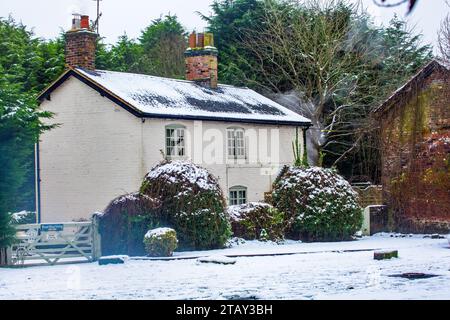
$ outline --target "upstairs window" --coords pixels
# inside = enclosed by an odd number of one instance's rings
[[[171,158],[183,157],[186,155],[185,148],[185,127],[181,126],[166,126],[166,157]]]
[[[227,143],[228,157],[231,158],[245,158],[245,146],[244,129],[240,128],[228,128],[227,131]]]
[[[231,188],[230,187],[229,196],[229,201],[230,205],[238,205],[247,203],[247,188],[242,186],[236,186]]]

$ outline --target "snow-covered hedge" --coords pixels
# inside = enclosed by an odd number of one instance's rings
[[[283,239],[284,235],[284,231],[286,226],[283,213],[278,210],[269,204],[260,202],[251,202],[246,204],[236,205],[228,207],[227,211],[231,224],[233,233],[235,237],[239,237],[248,240],[272,240],[274,241]]]
[[[177,247],[178,242],[176,234],[176,231],[170,228],[159,228],[148,231],[144,237],[144,242],[146,251],[149,256],[158,257],[168,257],[173,255],[173,253]]]
[[[230,225],[225,213],[225,201],[220,187],[215,177],[206,170],[188,161],[164,161],[153,168],[146,176],[140,190],[141,194],[145,195],[160,202],[161,206],[158,211],[158,217],[164,224],[176,230],[179,241],[180,249],[211,249],[223,247],[231,234]]]
[[[362,210],[358,204],[358,196],[347,181],[334,170],[315,167],[310,168],[298,167],[289,167],[284,172],[275,182],[272,194],[272,199],[274,206],[284,213],[289,221],[290,226],[288,236],[292,238],[298,238],[308,241],[337,241],[351,238],[360,228],[362,223]]]

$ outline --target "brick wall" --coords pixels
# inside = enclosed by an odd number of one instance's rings
[[[192,81],[196,81],[208,87],[217,88],[218,84],[218,71],[217,52],[210,50],[205,49],[201,50],[192,50],[186,52],[186,80]]]
[[[414,83],[409,90],[386,111],[382,115],[380,120],[381,130],[382,180],[384,201],[388,206],[395,219],[398,230],[411,232],[432,231],[432,227],[426,227],[427,221],[432,225],[441,225],[435,221],[450,222],[450,77],[448,71],[441,68],[435,70],[423,79]],[[410,223],[421,220],[420,224]]]
[[[95,70],[95,60],[96,44],[97,34],[87,30],[78,30],[74,31],[70,31],[66,33],[66,53],[65,51],[66,64],[73,67],[79,67],[90,70]]]

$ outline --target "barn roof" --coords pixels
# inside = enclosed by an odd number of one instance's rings
[[[74,76],[113,101],[139,117],[184,119],[239,122],[304,126],[311,126],[311,121],[252,90],[248,88],[243,88],[226,85],[219,85],[217,89],[212,89],[201,86],[191,81],[179,80],[139,74],[98,70],[92,71],[76,68],[70,68],[60,78],[51,85],[39,96],[39,100],[50,99],[50,93],[70,77]]]
[[[379,115],[383,113],[395,105],[406,95],[407,95],[411,92],[415,85],[420,84],[434,72],[440,70],[444,70],[449,73],[448,67],[441,63],[437,60],[433,59],[427,64],[422,68],[403,85],[391,94],[380,106],[376,108],[373,112]]]

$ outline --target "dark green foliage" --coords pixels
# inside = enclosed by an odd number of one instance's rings
[[[114,70],[116,71],[142,73],[142,67],[139,62],[143,54],[143,50],[142,46],[137,43],[133,40],[128,38],[126,33],[119,38],[117,43],[112,46],[109,52],[109,58]]]
[[[7,19],[0,18],[0,153],[0,215],[23,210],[34,211],[34,189],[34,144],[42,131],[50,128],[43,125],[39,119],[51,117],[49,113],[37,112],[37,103],[34,95],[41,90],[61,72],[63,67],[63,57],[61,53],[62,44],[61,40],[51,41],[46,42],[33,37],[32,32],[28,31],[25,26],[17,23],[11,18]]]
[[[61,73],[64,67],[64,42],[62,38],[52,41],[45,41],[34,37],[33,33],[27,29],[24,25],[17,23],[11,18],[5,19],[0,18],[0,54],[1,78],[8,83],[13,84],[23,93],[33,94],[42,90]]]
[[[4,248],[14,243],[15,239],[15,234],[16,232],[11,220],[11,215],[9,214],[3,213],[5,214],[0,213],[0,249]]]
[[[186,41],[187,34],[176,16],[167,15],[163,18],[152,21],[150,25],[143,30],[141,36],[138,40],[131,39],[125,34],[120,37],[116,43],[108,47],[100,40],[97,45],[96,64],[97,69],[102,69],[115,71],[139,73],[172,78],[184,78],[185,72],[184,52],[187,46]]]
[[[221,1],[215,1],[212,5],[213,17],[202,15],[202,18],[208,22],[208,31],[213,33],[215,38],[215,45],[219,51],[219,81],[225,83],[241,86],[248,86],[253,87],[263,81],[263,76],[254,71],[256,67],[262,63],[244,44],[248,31],[262,25],[264,20],[264,3],[260,0],[236,0],[234,1],[225,0]]]
[[[157,221],[156,212],[160,202],[136,193],[128,195],[122,196],[112,201],[102,214],[97,216],[101,238],[102,252],[103,256],[122,254],[133,256],[145,254],[145,250],[142,240],[148,230],[160,226],[154,221]]]
[[[29,161],[33,158],[34,143],[37,139],[38,134],[47,128],[40,122],[40,118],[49,117],[49,113],[37,112],[34,99],[28,95],[19,92],[17,88],[9,84],[2,78],[0,78],[0,189],[0,228],[2,231],[0,245],[8,244],[11,234],[7,233],[12,230],[9,225],[10,217],[10,212],[16,211],[23,206],[32,206],[33,197],[34,183],[30,182],[29,178],[33,171],[32,162]]]
[[[180,36],[186,35],[183,27],[178,20],[177,16],[167,15],[163,18],[160,18],[153,21],[148,27],[144,29],[141,36],[139,40],[145,51],[150,51],[157,47],[159,43],[163,39],[170,39],[174,36]]]
[[[142,33],[139,42],[142,48],[143,54],[140,59],[140,68],[143,69],[143,73],[172,78],[178,78],[183,79],[185,75],[185,66],[184,55],[187,45],[186,40],[187,34],[176,16],[166,15],[165,17],[154,20]]]
[[[362,222],[362,210],[358,204],[358,196],[349,184],[333,170],[316,167],[309,168],[291,167],[274,183],[274,189],[272,195],[274,206],[279,210],[284,213],[291,228],[287,231],[287,236],[296,239],[301,239],[305,241],[335,241],[348,240],[360,229]]]
[[[178,242],[175,230],[168,228],[161,229],[155,229],[148,232],[144,238],[144,244],[147,252],[149,256],[156,257],[168,257],[172,256],[177,247]]]
[[[97,38],[96,48],[95,59],[95,65],[96,69],[102,70],[123,71],[121,70],[120,69],[121,65],[116,65],[112,63],[112,60],[109,47],[103,42],[103,38],[99,37],[100,38]]]
[[[240,205],[230,206],[227,211],[231,224],[233,235],[248,240],[269,240],[276,241],[284,239],[284,232],[287,227],[287,223],[284,218],[284,214],[274,208],[270,204],[254,202]]]
[[[229,222],[224,213],[225,203],[223,195],[216,179],[204,169],[197,166],[187,161],[167,161],[155,166],[146,176],[140,191],[144,195],[156,199],[161,202],[161,206],[157,213],[162,225],[166,225],[176,230],[181,249],[208,249],[221,248],[229,238],[231,234]]]
[[[161,227],[169,227],[176,230],[180,245],[180,249],[212,249],[222,247],[231,235],[230,226],[224,212],[224,201],[222,193],[214,177],[205,170],[188,162],[176,161],[174,162],[164,162],[154,167],[144,179],[140,192],[120,197],[116,199],[105,209],[104,213],[98,216],[100,233],[102,238],[102,255],[124,254],[131,255],[145,255],[145,249],[143,241],[145,235],[148,230]]]

